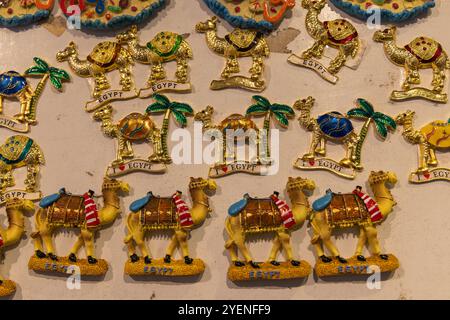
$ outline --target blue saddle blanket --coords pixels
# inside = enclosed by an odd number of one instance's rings
[[[314,201],[312,206],[315,212],[316,211],[321,211],[327,208],[330,204],[332,200],[333,196],[333,193],[329,188],[326,192],[326,194],[320,198]]]
[[[248,201],[248,194],[244,195],[243,199],[242,199],[235,203],[230,206],[228,210],[228,214],[231,216],[235,216],[239,214],[246,206]]]
[[[64,194],[65,194],[64,188],[61,188],[58,193],[53,194],[45,197],[40,200],[39,205],[41,208],[46,208],[53,204],[54,203]]]
[[[132,212],[136,212],[143,208],[144,206],[148,204],[148,202],[152,199],[153,195],[152,192],[148,192],[147,195],[142,198],[138,199],[131,203],[129,208]]]

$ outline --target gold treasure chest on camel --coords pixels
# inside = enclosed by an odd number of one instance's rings
[[[150,200],[139,212],[140,217],[140,221],[142,225],[145,229],[168,229],[177,225],[178,222],[177,217],[176,207],[171,197],[163,197],[153,196]]]
[[[40,206],[44,208],[48,207],[47,216],[47,220],[50,225],[69,227],[75,227],[83,225],[85,222],[85,215],[84,200],[83,196],[67,194],[61,189],[59,193],[46,197],[41,201]]]
[[[326,217],[327,221],[330,226],[345,227],[349,227],[356,224],[361,225],[370,223],[370,216],[368,211],[362,199],[355,194],[351,193],[346,194],[334,194],[331,201],[330,205],[326,208]]]

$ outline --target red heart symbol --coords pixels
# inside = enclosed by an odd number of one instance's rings
[[[430,178],[430,174],[427,170],[427,172],[424,172],[423,175],[426,179],[429,179]]]
[[[123,164],[119,166],[119,168],[122,172],[125,168],[125,164],[124,166]]]
[[[226,173],[228,171],[228,167],[227,166],[223,166],[222,169],[222,171]]]
[[[309,162],[310,166],[314,166],[315,162],[314,160],[309,160]]]

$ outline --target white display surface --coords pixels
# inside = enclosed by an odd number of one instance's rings
[[[121,178],[132,186],[130,194],[122,199],[123,212],[112,226],[99,232],[96,242],[97,257],[108,260],[110,269],[102,281],[82,280],[80,290],[68,290],[65,276],[43,275],[28,270],[27,263],[34,250],[30,235],[34,225],[34,217],[26,217],[26,236],[16,247],[7,251],[1,274],[19,284],[14,299],[409,299],[450,298],[449,203],[450,182],[442,182],[420,185],[409,184],[407,180],[411,170],[417,167],[417,148],[403,140],[400,128],[383,142],[377,139],[371,128],[363,152],[364,171],[353,181],[337,177],[327,172],[300,171],[292,167],[293,161],[307,150],[311,136],[293,119],[288,129],[280,133],[280,153],[281,165],[278,174],[265,177],[237,174],[217,179],[218,191],[211,201],[214,212],[202,227],[193,231],[189,242],[192,257],[201,257],[207,265],[206,273],[194,283],[187,280],[136,280],[122,274],[127,255],[123,241],[125,234],[125,220],[129,204],[150,190],[156,194],[168,196],[178,189],[184,191],[186,201],[191,204],[187,191],[188,177],[207,177],[208,164],[186,165],[171,165],[167,174],[155,175],[136,173]],[[338,281],[324,281],[311,274],[305,283],[294,281],[236,284],[225,278],[230,259],[224,248],[225,239],[224,224],[228,206],[247,192],[254,196],[266,197],[275,189],[283,192],[288,176],[300,176],[315,180],[317,188],[310,200],[318,198],[330,187],[335,191],[350,192],[358,184],[364,186],[370,171],[379,169],[395,171],[400,181],[392,191],[398,204],[391,215],[378,229],[382,247],[386,253],[394,253],[402,265],[391,277],[382,281],[380,289],[369,290],[362,278],[344,277]],[[62,186],[72,193],[80,194],[92,188],[99,193],[104,171],[114,156],[116,142],[101,133],[100,124],[84,111],[84,104],[90,97],[90,87],[88,81],[73,74],[67,63],[56,63],[55,54],[73,40],[79,47],[80,57],[84,58],[98,42],[112,38],[115,33],[68,31],[58,38],[41,25],[18,30],[0,29],[2,72],[12,70],[23,71],[31,65],[33,56],[42,57],[55,66],[70,71],[72,83],[66,83],[64,93],[59,94],[48,84],[39,103],[37,114],[39,124],[28,133],[43,149],[47,161],[41,172],[41,189],[45,195],[56,192]],[[311,95],[317,99],[312,114],[334,110],[345,112],[352,107],[356,98],[363,97],[372,102],[377,110],[394,116],[408,109],[416,110],[416,127],[437,119],[447,120],[450,115],[449,106],[419,100],[400,103],[389,102],[390,91],[401,86],[402,70],[387,60],[381,44],[372,41],[372,33],[362,21],[350,18],[367,44],[365,54],[358,70],[344,68],[339,74],[340,80],[336,86],[323,80],[310,70],[287,64],[288,54],[273,53],[267,61],[266,75],[269,86],[262,94],[272,101],[292,105],[295,100]],[[179,1],[173,1],[140,31],[141,43],[145,43],[158,32],[164,30],[190,34],[187,40],[193,48],[194,60],[190,61],[191,79],[194,89],[191,94],[168,94],[172,100],[188,102],[198,111],[209,105],[215,106],[214,122],[218,122],[232,113],[243,113],[251,103],[252,93],[240,90],[210,91],[209,82],[219,77],[225,61],[207,48],[204,35],[195,33],[194,25],[212,15],[202,1]],[[398,44],[405,45],[416,36],[425,35],[437,40],[450,51],[449,15],[450,2],[439,1],[428,17],[398,28]],[[301,33],[288,47],[296,52],[304,49],[312,41],[304,27],[305,11],[298,2],[291,17],[283,21],[280,30],[290,27],[298,29]],[[315,255],[310,244],[310,231],[306,225],[292,236],[295,255],[314,264]],[[115,120],[134,111],[143,112],[152,99],[114,102]],[[337,243],[344,257],[352,256],[358,233],[338,233]],[[76,239],[73,232],[57,232],[56,246],[58,255],[66,255]],[[249,245],[258,261],[266,260],[270,248],[270,238],[264,236],[260,241],[250,241]],[[161,236],[148,242],[154,257],[163,257],[169,238]],[[148,78],[149,66],[135,64],[134,71],[137,84],[142,85]],[[333,7],[326,7],[322,17],[348,16]],[[16,114],[19,107],[18,102],[6,101],[5,114]],[[344,151],[340,145],[330,146],[329,151],[333,158],[340,159]],[[233,30],[225,21],[219,24],[219,36]],[[437,155],[443,165],[450,166],[449,153]],[[135,148],[137,154],[145,156],[148,152],[148,146],[141,145]],[[0,140],[4,141],[13,132],[0,128]],[[113,86],[118,85],[118,72],[108,75]],[[422,82],[428,87],[432,72],[426,71]],[[6,223],[5,211],[1,209],[0,222]],[[189,130],[193,130],[193,119],[189,118]],[[174,69],[171,64],[167,73],[172,76]],[[249,63],[245,62],[241,69],[247,71]],[[162,116],[155,119],[161,126]],[[356,121],[359,130],[362,122]]]

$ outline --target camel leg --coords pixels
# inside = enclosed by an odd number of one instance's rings
[[[123,91],[130,91],[132,86],[131,71],[130,66],[126,65],[118,69],[120,74],[120,78],[121,78],[119,83],[121,86]]]
[[[326,142],[325,138],[321,137],[319,141],[319,143],[317,147],[316,147],[314,151],[316,155],[323,156],[327,155],[326,154]]]
[[[142,256],[146,261],[147,262],[152,256],[148,249],[148,248],[145,241],[145,234],[143,230],[139,227],[133,230],[133,238],[140,251]]]
[[[188,243],[187,239],[189,234],[189,231],[181,229],[179,230],[175,230],[175,235],[177,239],[180,246],[180,248],[186,264],[191,264],[193,261],[193,259],[189,257],[189,252]]]
[[[0,96],[0,114],[3,114],[3,106],[4,98],[1,94]]]
[[[174,233],[166,250],[166,256],[173,256],[174,252],[179,245],[179,243],[175,233]]]
[[[320,40],[318,40],[308,49],[302,53],[302,58],[304,59],[308,59],[312,57],[314,57],[320,59],[323,55],[324,49],[325,47],[322,41]]]
[[[367,236],[368,241],[373,255],[380,255],[381,253],[381,248],[378,239],[377,235],[377,231],[375,227],[373,226],[367,226],[363,228]]]
[[[279,239],[281,243],[283,249],[285,250],[287,258],[287,261],[290,261],[293,266],[297,266],[301,263],[299,261],[294,259],[292,247],[290,242],[291,238],[290,234],[287,230],[282,230],[277,233]]]
[[[9,171],[5,173],[4,176],[6,187],[11,187],[15,186],[15,182],[14,178],[12,174],[12,171]]]
[[[363,253],[364,247],[367,241],[367,236],[363,227],[360,227],[360,232],[356,248],[354,255],[358,257],[363,257]],[[360,258],[357,259],[360,260]]]
[[[111,87],[104,73],[101,73],[94,76],[94,87],[92,95],[96,98],[100,96],[102,92],[103,91]]]
[[[151,70],[150,79],[149,77],[148,83],[150,86],[152,85],[159,80],[162,80],[166,78],[166,74],[162,64],[162,60],[158,57],[159,58],[154,59],[152,63]]]
[[[444,86],[445,72],[443,72],[439,66],[434,63],[432,64],[433,74],[433,79],[431,84],[433,87],[433,91],[437,92],[441,92]]]
[[[84,244],[84,242],[83,238],[80,233],[80,235],[77,238],[76,242],[75,242],[70,251],[69,256],[69,260],[73,261],[71,262],[76,262],[77,259],[77,255],[80,249]]]
[[[241,252],[244,258],[247,263],[253,264],[253,259],[250,253],[250,252],[245,244],[245,234],[244,236],[243,231],[240,227],[238,230],[234,230],[233,237],[234,235],[234,242],[239,251]]]
[[[428,150],[429,155],[427,163],[432,166],[436,166],[438,165],[438,161],[436,155],[435,149],[429,147]]]
[[[188,66],[186,57],[183,55],[178,55],[176,59],[177,66],[175,75],[178,83],[186,83],[188,79]]]
[[[222,72],[221,77],[225,79],[229,78],[230,74],[239,72],[239,66],[236,55],[227,55],[226,58],[226,64]]]
[[[90,264],[93,264],[97,262],[97,261],[94,256],[95,255],[94,242],[94,231],[86,229],[81,229],[81,236],[83,240],[85,245],[86,255]]]
[[[423,142],[419,144],[419,167],[417,171],[420,172],[424,172],[428,170],[427,159],[428,147],[426,142]]]
[[[305,154],[304,154],[302,158],[305,160],[311,160],[315,158],[315,151],[320,143],[321,143],[322,139],[324,139],[321,133],[317,130],[316,129],[313,133],[313,137],[310,145],[309,152]]]
[[[57,256],[56,256],[53,244],[52,233],[52,231],[48,226],[42,225],[40,230],[39,231],[46,251],[48,256],[53,260],[57,260]]]
[[[14,116],[15,119],[21,122],[25,122],[26,120],[27,109],[28,110],[29,110],[30,102],[31,99],[23,91],[18,97],[20,104],[20,112]]]
[[[335,74],[339,72],[341,70],[345,63],[348,57],[344,51],[344,48],[340,47],[339,49],[339,53],[338,54],[330,63],[328,70],[331,74]]]
[[[263,72],[264,66],[262,57],[256,54],[255,53],[252,57],[253,62],[252,65],[252,66],[249,71],[251,75],[251,79],[256,82],[258,82],[260,79]]]
[[[154,162],[159,162],[162,156],[162,149],[161,134],[160,130],[155,128],[151,134],[151,135],[148,140],[152,143],[153,149],[153,153],[148,157],[149,161]]]
[[[30,192],[34,192],[35,191],[37,187],[37,183],[36,179],[39,171],[39,166],[37,165],[30,165],[30,163],[27,167],[27,177],[25,181],[26,189],[26,191]]]

